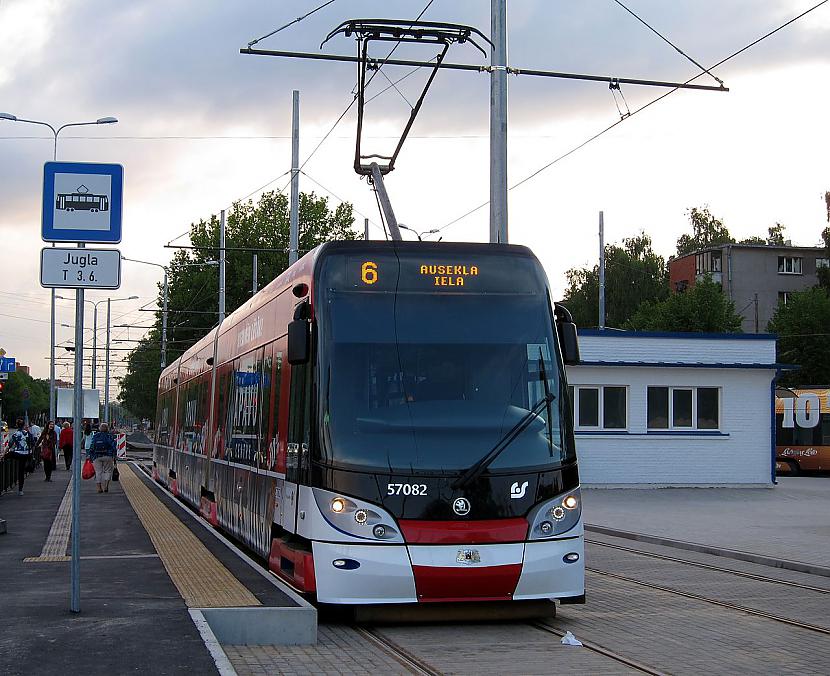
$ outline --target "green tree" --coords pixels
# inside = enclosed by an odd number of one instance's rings
[[[605,255],[606,269],[606,326],[621,327],[635,312],[641,303],[647,300],[662,300],[669,294],[666,261],[653,251],[650,237],[643,232],[636,236],[624,239],[622,247],[612,244],[606,245]],[[573,268],[566,273],[568,282],[563,301],[579,326],[594,326],[598,325],[599,300],[599,265],[589,268]]]
[[[691,235],[684,233],[677,241],[677,257],[684,256],[704,248],[722,244],[735,243],[735,239],[731,235],[721,220],[712,215],[707,205],[701,208],[693,207],[688,212],[693,231]]]
[[[787,227],[776,221],[775,225],[768,228],[768,235],[766,243],[770,245],[776,245],[783,246],[785,243],[784,231]]]
[[[226,217],[226,313],[230,313],[252,296],[253,252],[258,256],[258,288],[262,288],[288,267],[289,223],[289,204],[285,194],[272,191],[262,194],[256,203],[251,200],[235,203]],[[216,325],[218,310],[218,275],[216,266],[192,266],[217,259],[219,243],[219,216],[215,214],[191,225],[190,238],[193,249],[179,250],[168,268],[168,321],[167,364],[172,362]],[[161,314],[159,310],[153,328],[129,355],[126,374],[121,378],[120,403],[137,416],[153,418],[160,365]],[[327,241],[356,238],[352,205],[345,202],[330,210],[327,198],[302,192],[299,205],[300,255]],[[159,283],[159,308],[161,304],[162,287]]]
[[[28,414],[31,420],[41,419],[48,415],[49,405],[49,383],[45,380],[35,379],[20,370],[10,373],[2,393],[2,417],[13,427],[16,417],[24,417],[28,405]],[[28,392],[28,402],[24,398],[24,394]]]
[[[120,378],[120,391],[118,397],[118,401],[138,417],[153,419],[155,415],[156,400],[158,379],[160,374],[160,331],[153,327],[129,354],[128,361],[125,374]],[[179,354],[171,355],[171,362]]]
[[[830,297],[825,289],[817,287],[790,294],[787,304],[780,303],[768,325],[768,331],[778,335],[778,362],[800,365],[800,370],[784,372],[779,380],[782,384],[793,387],[826,386],[830,381]]]
[[[644,303],[626,327],[633,330],[655,331],[728,333],[741,332],[741,318],[735,311],[734,303],[727,298],[719,285],[707,277],[695,283],[693,287],[682,293],[671,294],[666,300]]]

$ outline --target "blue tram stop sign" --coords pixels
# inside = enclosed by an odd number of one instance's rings
[[[122,236],[123,169],[122,165],[72,162],[47,162],[44,166],[44,176],[42,218],[42,239],[47,242],[120,243]]]

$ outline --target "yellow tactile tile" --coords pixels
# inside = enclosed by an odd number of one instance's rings
[[[228,570],[202,543],[153,493],[136,474],[131,466],[122,463],[120,477],[122,487],[149,536],[169,575],[181,594],[188,607],[237,607],[262,605],[257,598],[231,574]]]
[[[70,538],[71,530],[72,502],[72,478],[70,480],[40,555],[36,557],[26,557],[23,561],[28,563],[39,562],[60,562],[69,561],[70,557],[65,555]]]

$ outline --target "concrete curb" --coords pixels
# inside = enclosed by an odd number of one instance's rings
[[[603,526],[585,524],[585,532],[594,532],[600,534],[701,553],[724,557],[771,567],[822,576],[830,577],[830,568],[808,563],[775,558],[753,553],[676,540],[658,536],[620,530]]]
[[[282,646],[315,645],[317,641],[317,627],[316,616],[301,607],[245,607],[243,608],[208,608],[192,609],[200,612],[218,642],[225,645],[266,646]]]
[[[213,632],[209,624],[200,609],[189,609],[188,611],[202,638],[215,664],[220,676],[237,676],[237,673]]]

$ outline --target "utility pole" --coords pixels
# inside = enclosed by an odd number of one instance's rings
[[[258,254],[253,252],[252,265],[252,293],[256,294],[258,290]]]
[[[107,319],[106,342],[105,371],[104,405],[104,420],[109,424],[109,394],[110,372],[110,326],[111,316],[110,312],[111,308],[111,299],[107,297]]]
[[[168,270],[164,266],[163,295],[162,331],[161,346],[161,363],[160,365],[162,369],[166,367],[167,327],[168,319]]]
[[[599,248],[600,246],[599,256],[599,329],[605,329],[605,324],[606,311],[605,304],[605,274],[604,229],[604,211],[599,211]]]
[[[292,93],[292,156],[290,202],[290,229],[289,252],[289,266],[298,260],[299,240],[299,91],[295,89]]]
[[[220,265],[219,274],[219,322],[221,323],[225,317],[225,298],[226,262],[225,239],[225,209],[220,211],[220,257],[219,261]]]
[[[97,304],[94,304],[93,321],[93,344],[92,367],[91,389],[96,389],[97,354]]]
[[[758,295],[756,292],[754,295],[754,317],[755,333],[757,334],[759,331],[759,310]]]
[[[507,63],[506,0],[491,0],[491,40],[493,44],[493,57],[491,63],[490,93],[490,243],[508,243],[507,147],[508,102],[507,93]]]
[[[368,241],[369,239],[369,220],[368,218],[364,218],[364,240]]]
[[[83,351],[84,335],[83,331],[84,317],[84,289],[79,287],[76,291],[75,326],[75,354],[74,377],[73,416],[74,439],[73,444],[72,473],[72,507],[71,516],[72,520],[71,531],[71,597],[70,610],[76,613],[80,612],[80,493],[81,471],[82,436],[83,374]]]

